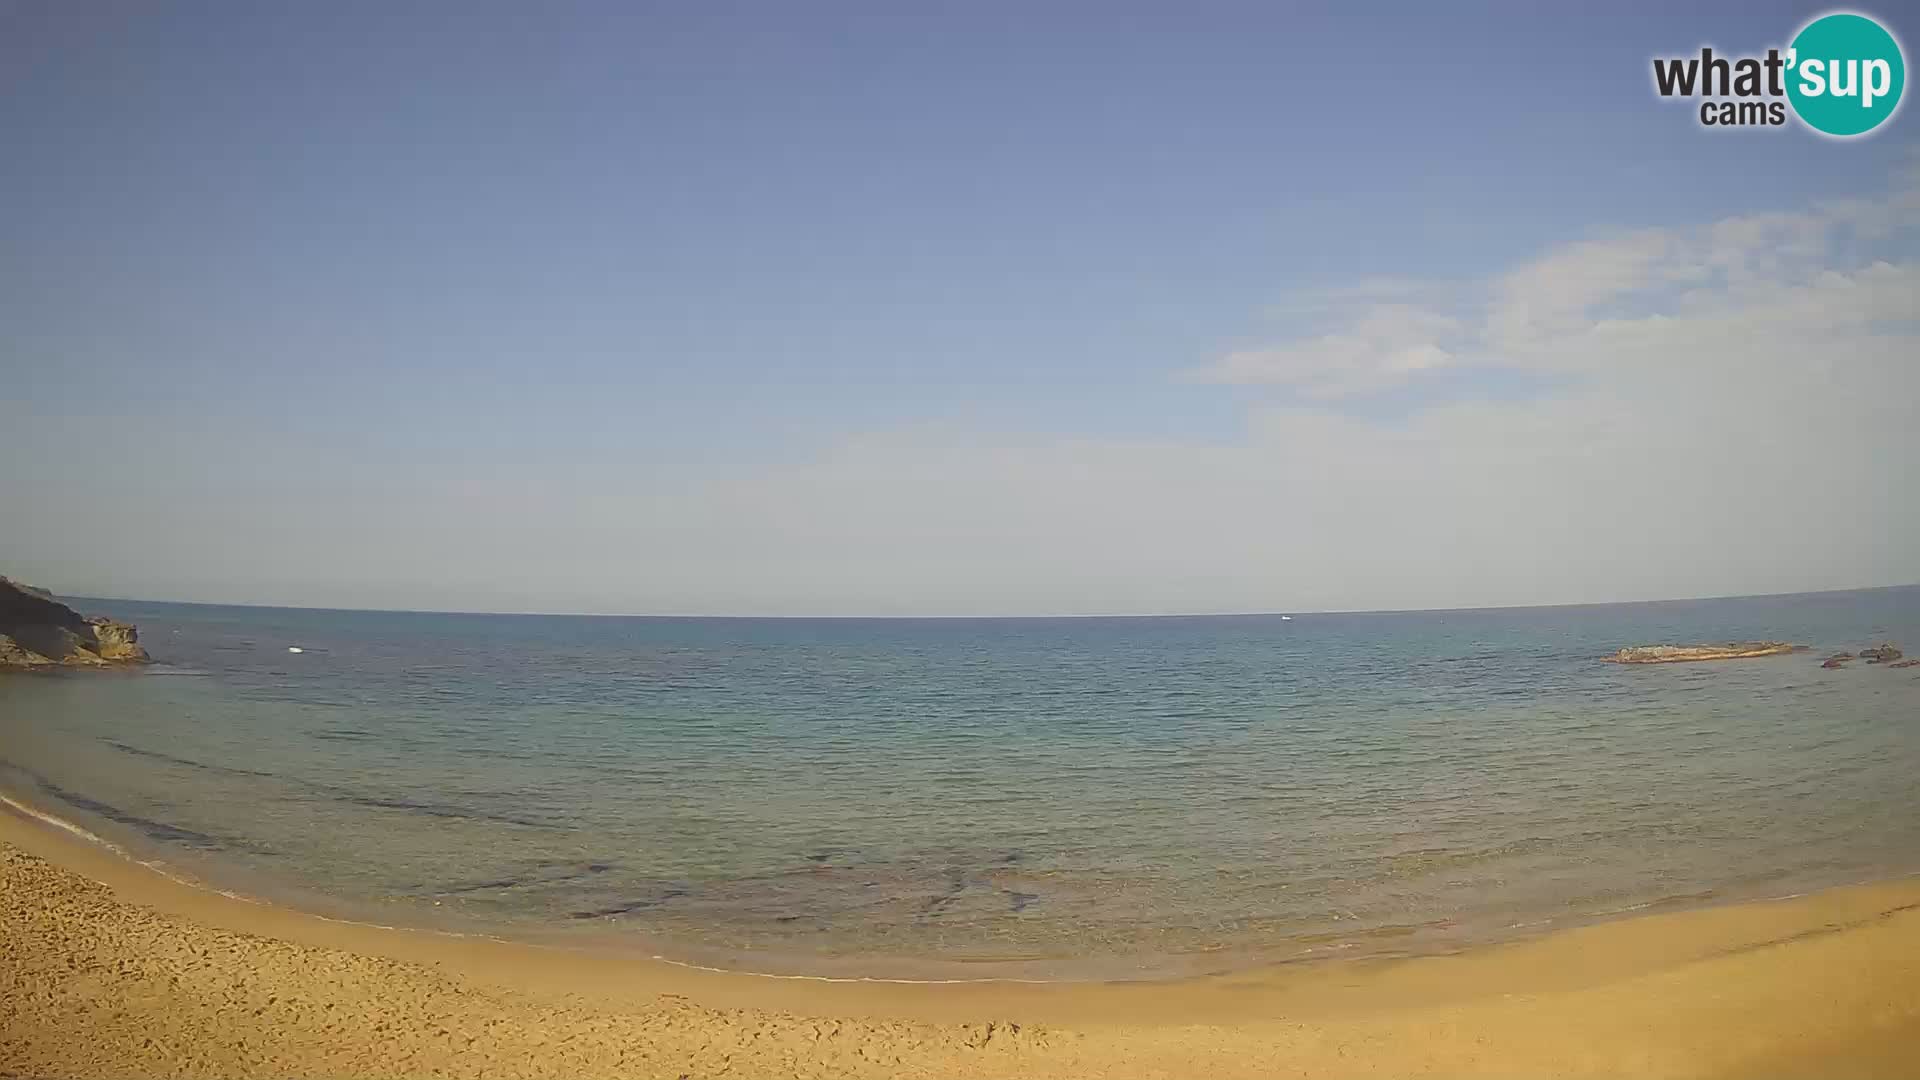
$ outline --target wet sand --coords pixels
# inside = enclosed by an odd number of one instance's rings
[[[1920,881],[1852,887],[1792,899],[1646,916],[1448,956],[1394,961],[1325,962],[1172,983],[913,985],[769,978],[337,922],[195,889],[12,811],[0,811],[0,1077],[488,1076],[1117,1078],[1122,1077],[1909,1077],[1920,1075]]]

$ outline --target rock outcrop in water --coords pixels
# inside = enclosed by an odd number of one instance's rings
[[[1904,653],[1900,648],[1890,643],[1884,643],[1878,646],[1861,650],[1857,655],[1850,652],[1836,653],[1825,660],[1821,666],[1827,669],[1836,669],[1843,668],[1851,661],[1857,658],[1865,660],[1868,665],[1876,665],[1894,669],[1899,669],[1920,665],[1920,660],[1902,660]]]
[[[1741,642],[1724,644],[1683,646],[1663,645],[1622,648],[1614,654],[1603,658],[1606,662],[1626,664],[1651,664],[1751,658],[1779,655],[1805,650],[1806,646],[1777,642]]]
[[[56,666],[100,666],[149,662],[149,656],[137,642],[137,631],[132,625],[105,618],[87,618],[53,598],[49,592],[0,577],[0,670],[27,669]]]

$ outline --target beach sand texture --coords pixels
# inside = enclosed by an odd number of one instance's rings
[[[1765,903],[1651,915],[1451,956],[1404,961],[1330,962],[1177,983],[896,985],[773,979],[322,920],[189,887],[14,813],[0,814],[0,1077],[1082,1077],[1908,1077],[1920,1075],[1920,881],[1861,886]]]

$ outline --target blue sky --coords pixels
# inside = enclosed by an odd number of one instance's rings
[[[0,305],[0,447],[8,456],[3,570],[71,591],[162,598],[374,606],[739,613],[1050,613],[1550,602],[1892,583],[1920,578],[1914,513],[1886,507],[1897,474],[1853,476],[1832,511],[1859,523],[1728,570],[1710,554],[1740,528],[1739,506],[1668,539],[1696,551],[1666,575],[1575,566],[1482,574],[1475,522],[1508,521],[1499,543],[1539,551],[1565,514],[1515,492],[1465,492],[1428,512],[1457,525],[1458,551],[1380,575],[1379,535],[1405,531],[1391,515],[1350,514],[1300,470],[1368,492],[1474,446],[1472,435],[1584,403],[1583,417],[1659,414],[1620,396],[1564,336],[1610,318],[1672,316],[1709,265],[1724,303],[1787,304],[1751,291],[1699,229],[1748,221],[1740,274],[1766,261],[1776,288],[1913,262],[1914,119],[1846,144],[1793,129],[1710,133],[1649,89],[1649,56],[1778,46],[1819,7],[1754,5],[1541,15],[1523,5],[1289,12],[1276,5],[971,5],[942,13],[885,5],[255,7],[244,5],[11,6],[0,18]],[[1795,333],[1863,335],[1879,386],[1864,425],[1844,391],[1815,390],[1839,432],[1877,454],[1914,449],[1885,399],[1907,384],[1881,307],[1840,328],[1796,324]],[[1731,430],[1801,428],[1787,362],[1719,430],[1683,410],[1643,445],[1723,447]],[[1562,298],[1565,318],[1514,332],[1512,284],[1543,263],[1590,284],[1612,266],[1654,276]],[[1662,508],[1701,502],[1667,481],[1582,498],[1644,537]],[[1650,347],[1706,382],[1711,365],[1661,339]],[[1792,236],[1765,230],[1771,214],[1818,218]],[[1873,228],[1824,206],[1871,204]],[[1876,277],[1898,302],[1911,280]]]

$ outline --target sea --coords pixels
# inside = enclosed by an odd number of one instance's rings
[[[1642,912],[1776,897],[1920,872],[1920,667],[1820,666],[1823,656],[1891,641],[1920,651],[1920,586],[1850,592],[1597,606],[1416,612],[1124,618],[876,619],[594,617],[291,609],[73,599],[79,610],[133,621],[157,663],[141,669],[0,676],[0,794],[184,881],[337,918],[780,975],[861,979],[1147,979],[1343,957],[1441,953]],[[1790,640],[1808,651],[1763,659],[1634,667],[1601,662],[1623,645]]]

